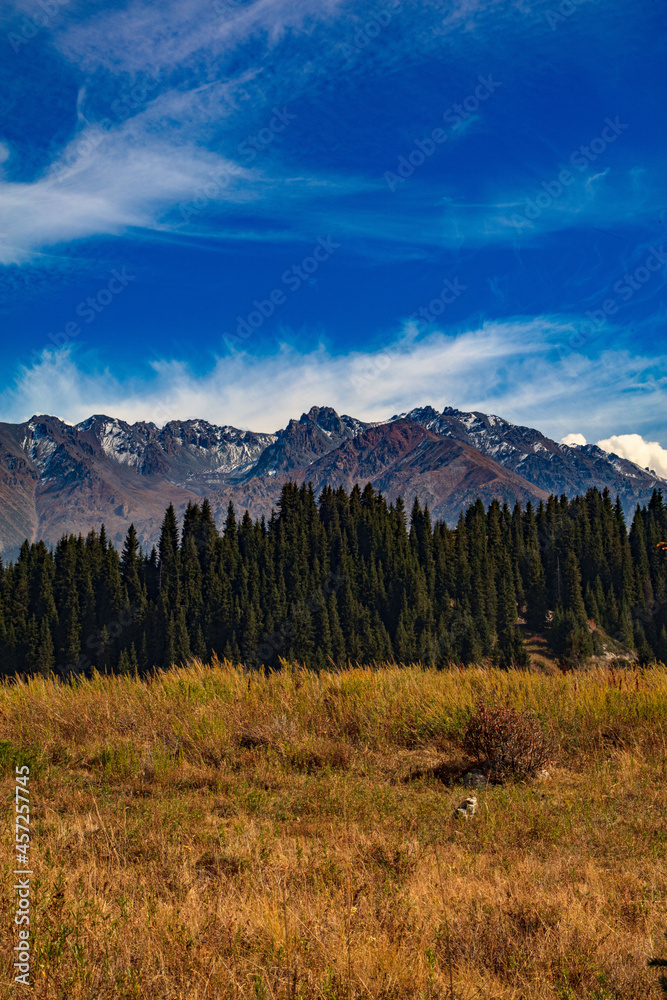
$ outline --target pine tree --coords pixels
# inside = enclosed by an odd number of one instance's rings
[[[634,634],[632,618],[629,603],[626,597],[622,599],[618,620],[618,630],[617,637],[620,642],[629,649],[634,648]]]
[[[332,592],[328,599],[327,609],[331,639],[331,656],[335,664],[339,666],[343,665],[347,659],[346,654],[345,638],[342,630],[340,624],[336,594]]]
[[[190,656],[190,644],[184,610],[181,605],[174,614],[172,612],[171,621],[173,622],[174,638],[174,660],[180,664],[185,664],[188,660]]]
[[[517,603],[513,580],[509,555],[505,552],[502,556],[499,566],[496,584],[498,595],[497,639],[493,654],[494,662],[503,669],[508,669],[514,667],[525,667],[528,663],[528,655],[520,632],[517,626]]]
[[[37,647],[37,654],[35,662],[35,671],[44,676],[49,676],[55,667],[55,655],[49,619],[45,616],[41,621],[39,628],[39,643]]]
[[[525,589],[527,597],[527,610],[526,615],[528,625],[537,632],[541,632],[545,625],[548,608],[548,596],[545,573],[539,551],[533,547],[529,553],[526,571],[526,582]]]
[[[159,555],[158,584],[159,592],[170,607],[174,607],[179,603],[180,593],[179,572],[180,568],[178,526],[173,505],[169,504],[162,524],[159,545]]]
[[[137,534],[133,523],[131,523],[126,536],[121,559],[121,577],[128,603],[134,607],[140,607],[143,602],[143,593],[139,573],[138,546]]]
[[[563,604],[566,609],[571,611],[577,621],[583,625],[587,620],[586,609],[582,592],[582,581],[577,558],[574,551],[570,551],[565,562],[563,578]]]
[[[131,525],[119,555],[104,531],[63,538],[52,552],[42,543],[22,544],[16,563],[0,564],[0,654],[3,672],[88,673],[93,669],[141,672],[216,653],[242,660],[257,650],[258,661],[277,669],[280,659],[296,659],[318,669],[350,660],[480,664],[491,655],[502,666],[520,666],[528,662],[517,615],[525,616],[529,627],[543,632],[553,611],[549,632],[556,654],[581,663],[591,654],[602,628],[636,653],[642,663],[667,657],[667,561],[655,545],[667,535],[667,508],[658,490],[648,505],[637,508],[628,536],[620,502],[593,488],[582,498],[552,497],[534,511],[493,501],[486,511],[480,499],[463,511],[455,528],[431,521],[429,511],[415,499],[408,530],[402,498],[391,504],[369,484],[351,491],[324,487],[318,501],[311,484],[283,486],[279,505],[268,520],[253,521],[247,510],[239,522],[230,504],[221,536],[217,532],[209,503],[187,505],[180,539],[173,505],[166,510],[158,552],[142,553]],[[598,628],[591,637],[589,618]]]

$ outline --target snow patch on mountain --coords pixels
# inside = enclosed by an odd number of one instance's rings
[[[46,429],[43,425],[31,422],[27,425],[31,435],[25,436],[22,442],[22,449],[27,453],[31,460],[37,467],[41,475],[45,475],[48,471],[49,464],[58,447],[57,443],[49,437]]]

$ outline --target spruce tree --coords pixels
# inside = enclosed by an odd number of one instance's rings
[[[216,653],[242,659],[258,649],[258,660],[277,668],[280,659],[296,659],[318,669],[347,661],[376,662],[386,659],[435,663],[483,663],[489,655],[504,666],[521,666],[527,658],[517,617],[525,615],[529,628],[544,632],[549,611],[554,615],[549,631],[556,654],[582,663],[607,631],[645,662],[667,656],[667,561],[656,543],[667,536],[667,508],[658,490],[648,505],[638,508],[628,536],[619,500],[593,488],[582,498],[552,497],[536,510],[492,502],[486,511],[480,499],[463,511],[455,528],[431,521],[428,508],[413,500],[409,529],[402,498],[390,504],[370,484],[351,490],[324,488],[318,500],[311,484],[283,486],[277,511],[267,520],[253,521],[247,510],[238,521],[230,504],[222,533],[218,534],[208,502],[186,508],[180,542],[174,507],[166,509],[158,550],[142,553],[132,525],[119,555],[102,528],[85,536],[65,536],[52,551],[42,543],[22,544],[16,563],[0,564],[0,654],[3,672],[119,670],[144,671]],[[596,622],[595,637],[591,637],[588,620]]]
[[[161,528],[159,547],[158,587],[160,593],[169,607],[176,607],[180,598],[179,571],[180,567],[179,552],[179,538],[177,521],[173,504],[169,504]]]
[[[127,532],[121,558],[121,577],[128,603],[134,607],[140,607],[143,595],[139,572],[138,545],[137,534],[133,523],[131,523]]]

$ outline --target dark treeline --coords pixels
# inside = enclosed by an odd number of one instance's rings
[[[528,665],[519,617],[534,631],[546,633],[556,654],[573,664],[600,650],[601,639],[588,620],[637,654],[640,661],[667,660],[667,556],[655,546],[667,536],[667,506],[658,490],[647,507],[638,507],[628,534],[620,502],[594,489],[574,499],[552,497],[536,508],[475,502],[461,515],[456,529],[432,521],[416,500],[409,519],[401,498],[391,505],[369,485],[363,491],[325,488],[318,501],[311,486],[287,485],[270,520],[253,521],[247,511],[239,522],[231,504],[221,533],[217,531],[208,502],[188,506],[181,531],[172,505],[166,512],[158,548],[143,554],[132,525],[120,554],[101,532],[63,538],[52,552],[43,542],[23,545],[16,563],[0,568],[0,660],[4,674],[72,674],[97,670],[144,672],[195,656],[207,659],[214,653],[248,665],[277,667],[281,656],[319,668],[347,662],[398,661],[440,665],[489,661],[504,667]]]

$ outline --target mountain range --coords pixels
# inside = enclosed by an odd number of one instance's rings
[[[145,421],[131,424],[101,414],[73,426],[53,416],[35,416],[21,424],[0,423],[0,552],[5,559],[14,558],[24,538],[55,544],[64,533],[85,533],[104,524],[111,540],[119,545],[132,521],[144,548],[156,543],[165,508],[171,502],[180,514],[188,504],[208,497],[219,525],[231,500],[238,511],[248,509],[253,517],[269,516],[285,481],[312,482],[317,493],[326,484],[336,487],[370,482],[391,501],[402,495],[409,507],[415,495],[429,506],[433,517],[455,523],[462,508],[477,499],[538,504],[552,493],[572,497],[594,486],[619,496],[626,514],[649,500],[654,489],[667,487],[667,479],[593,445],[567,445],[555,442],[537,430],[513,424],[497,416],[446,407],[441,413],[427,405],[374,424],[336,413],[331,407],[314,407],[275,433],[258,433],[229,426],[217,426],[202,420],[171,421],[161,428]]]

